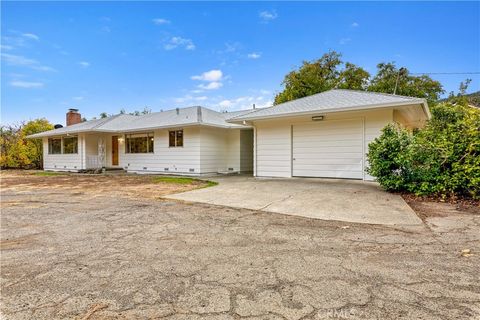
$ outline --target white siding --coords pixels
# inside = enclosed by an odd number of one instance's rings
[[[49,170],[76,170],[85,169],[88,157],[98,156],[98,139],[104,139],[106,146],[105,167],[112,167],[112,136],[117,135],[119,139],[119,166],[130,172],[145,173],[161,173],[191,175],[225,172],[251,171],[253,156],[252,134],[242,133],[242,137],[248,145],[244,147],[241,143],[241,134],[240,129],[227,129],[195,126],[183,128],[184,132],[184,140],[183,147],[169,147],[168,129],[154,130],[154,153],[142,154],[133,154],[125,153],[125,134],[109,134],[93,133],[79,137],[79,153],[75,155],[48,155],[48,140],[44,138],[44,148],[45,152],[44,161],[45,168]],[[242,169],[242,160],[246,169]]]
[[[201,168],[202,173],[234,172],[238,172],[241,170],[240,165],[240,153],[241,149],[240,140],[240,129],[228,129],[205,127],[201,127],[201,150],[200,154]]]
[[[295,118],[257,121],[254,124],[256,128],[255,150],[256,154],[255,165],[256,176],[271,177],[292,177],[292,127],[299,127],[311,125],[312,121],[310,116],[304,116]],[[360,112],[348,112],[325,114],[325,123],[330,120],[351,119],[361,119],[365,122],[363,132],[358,132],[360,138],[364,138],[362,155],[367,152],[368,143],[380,135],[382,127],[393,121],[393,109],[383,109]],[[348,140],[351,133],[346,128],[344,134],[336,133],[339,140]],[[353,151],[341,145],[347,142],[339,142],[335,144],[337,151],[343,151],[348,152]],[[356,146],[354,151],[355,157],[358,157],[359,148]],[[329,165],[320,161],[327,162],[330,160],[319,160],[318,165]],[[364,178],[371,181],[373,178],[365,173]],[[326,146],[330,141],[320,142]],[[364,155],[364,169],[366,165]],[[322,159],[327,159],[326,154]]]
[[[48,154],[48,138],[43,138],[43,162],[44,170],[57,171],[77,171],[82,169],[84,164],[83,157],[85,145],[85,140],[83,135],[79,135],[78,140],[78,154]]]
[[[154,153],[142,154],[133,154],[125,153],[125,139],[119,140],[119,165],[125,168],[130,172],[148,172],[182,174],[192,174],[190,175],[200,174],[200,127],[184,127],[183,147],[169,147],[168,130],[158,130],[154,131]],[[108,152],[111,152],[111,147]],[[122,134],[120,137],[124,137]]]

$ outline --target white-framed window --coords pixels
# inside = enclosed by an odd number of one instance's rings
[[[62,152],[62,139],[60,138],[49,138],[48,141],[48,154],[61,154]]]
[[[169,131],[169,147],[183,147],[183,130],[175,130],[173,131]]]
[[[151,133],[129,134],[125,135],[125,153],[154,153],[154,134],[152,131]]]
[[[49,138],[48,141],[48,154],[77,154],[78,152],[78,137],[76,136],[66,136],[68,137]]]
[[[77,154],[78,152],[78,137],[74,136],[76,137],[64,137],[63,140],[63,153],[66,154]]]

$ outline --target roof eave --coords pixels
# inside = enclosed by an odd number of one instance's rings
[[[295,116],[312,115],[312,114],[327,113],[341,112],[354,111],[367,110],[384,108],[395,107],[399,107],[420,104],[429,118],[431,117],[425,99],[418,99],[420,100],[415,100],[398,103],[379,104],[358,106],[346,108],[335,108],[323,110],[311,110],[300,112],[294,112],[282,114],[262,116],[240,117],[236,119],[231,119],[226,121],[233,123],[243,123],[244,121],[248,121],[263,120],[277,118],[283,118]]]

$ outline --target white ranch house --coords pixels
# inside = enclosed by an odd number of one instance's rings
[[[322,177],[372,180],[365,172],[367,145],[380,134],[382,128],[389,123],[396,122],[408,128],[422,127],[431,116],[425,99],[350,90],[331,90],[326,92],[295,100],[268,108],[222,113],[202,107],[181,108],[138,116],[122,114],[100,119],[83,122],[29,136],[29,138],[42,138],[44,147],[44,170],[61,171],[77,171],[101,167],[118,168],[137,173],[157,173],[187,175],[199,175],[231,172],[250,173],[258,177]]]

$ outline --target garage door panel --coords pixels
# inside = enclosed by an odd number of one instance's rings
[[[361,169],[362,162],[355,158],[316,158],[318,159],[313,159],[307,164],[303,164],[301,165],[307,168],[313,169],[317,166],[324,165],[332,165],[332,167],[335,167],[343,165],[352,165],[359,166],[360,171]],[[294,162],[296,161],[295,159]]]
[[[323,121],[307,124],[292,127],[292,170],[293,176],[347,178],[359,179],[363,178],[363,123],[362,119],[350,119],[352,120],[330,121]]]
[[[360,179],[364,178],[362,172],[356,171],[345,171],[323,170],[318,170],[317,169],[315,177],[311,175],[311,171],[305,170],[299,170],[295,176],[298,177],[314,177],[335,178],[356,179]]]

